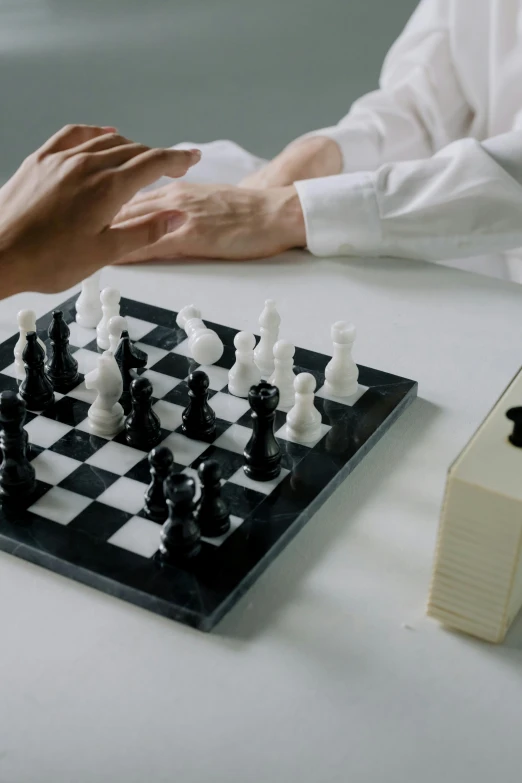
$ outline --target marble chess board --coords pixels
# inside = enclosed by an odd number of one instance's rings
[[[222,358],[213,366],[203,368],[210,380],[210,404],[217,416],[217,430],[211,443],[192,440],[181,434],[181,414],[188,402],[187,375],[198,366],[190,359],[186,334],[176,326],[176,312],[122,298],[121,313],[127,319],[131,338],[150,358],[144,372],[154,387],[154,408],[162,423],[162,443],[173,450],[176,470],[195,476],[200,460],[211,457],[219,461],[223,476],[223,496],[230,507],[232,527],[222,538],[202,539],[201,553],[192,561],[176,565],[163,563],[158,556],[160,525],[147,519],[143,514],[144,494],[150,479],[146,452],[127,446],[123,434],[110,438],[91,436],[86,413],[96,393],[86,389],[82,376],[96,367],[98,355],[94,330],[81,329],[75,322],[75,296],[59,306],[71,330],[70,343],[81,373],[81,383],[66,395],[57,394],[54,404],[41,414],[27,413],[26,425],[30,446],[29,457],[36,470],[37,490],[22,507],[0,509],[0,549],[155,612],[203,630],[211,630],[392,425],[417,395],[417,382],[359,365],[359,392],[351,398],[333,399],[324,394],[324,371],[330,357],[297,347],[295,355],[296,372],[312,372],[317,382],[316,405],[322,415],[322,431],[317,442],[305,445],[292,442],[285,434],[285,412],[276,411],[276,436],[282,450],[282,472],[276,480],[262,483],[249,480],[243,472],[243,450],[252,432],[248,401],[227,393],[228,372],[234,363],[233,339],[239,330],[205,321],[222,338],[225,348]],[[18,334],[0,344],[0,391],[18,389],[13,354]],[[48,313],[37,321],[38,334],[44,339],[52,314]]]

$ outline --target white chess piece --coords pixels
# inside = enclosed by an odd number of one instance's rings
[[[286,423],[287,433],[292,440],[304,443],[315,441],[320,438],[322,420],[321,415],[314,404],[314,394],[316,386],[316,381],[313,375],[309,373],[301,373],[296,376],[294,384],[295,394],[295,405],[287,414]]]
[[[284,340],[280,340],[273,346],[273,354],[275,366],[275,370],[269,379],[270,383],[278,388],[280,396],[279,408],[283,410],[288,410],[295,404],[295,394],[294,385],[295,377],[293,369],[293,359],[295,352],[295,347],[289,342]]]
[[[193,359],[200,364],[205,365],[211,365],[220,359],[223,353],[223,343],[217,334],[212,330],[207,328],[201,318],[201,312],[193,305],[186,305],[178,314],[176,320],[178,327],[184,329],[188,336],[189,340],[189,346]]]
[[[263,310],[259,319],[260,333],[261,337],[259,342],[254,351],[254,356],[256,364],[260,370],[263,377],[269,377],[274,370],[274,360],[273,349],[278,337],[281,318],[276,308],[276,302],[271,299],[267,299]]]
[[[356,336],[356,330],[354,325],[339,320],[331,326],[331,335],[333,342],[333,355],[325,370],[325,391],[329,396],[346,397],[357,394],[359,370],[351,354],[352,349]]]
[[[128,330],[127,320],[122,316],[118,315],[111,318],[108,325],[109,341],[109,351],[115,356],[121,338],[122,332]]]
[[[236,349],[236,360],[228,375],[228,392],[234,396],[246,398],[252,385],[259,383],[261,379],[261,374],[254,361],[255,338],[253,334],[246,332],[239,332],[234,339],[234,345]]]
[[[31,310],[22,310],[18,312],[17,319],[19,330],[19,338],[14,349],[15,367],[17,376],[25,378],[25,368],[22,357],[27,341],[27,332],[36,331],[36,313]],[[43,348],[46,360],[47,356],[46,347],[42,340],[38,336],[38,343]]]
[[[98,367],[90,372],[85,377],[85,388],[96,390],[98,394],[94,402],[88,410],[89,428],[94,435],[100,435],[110,437],[119,433],[124,426],[124,416],[123,409],[119,402],[123,392],[123,379],[119,368],[113,355],[110,351],[105,351],[98,359]]]
[[[100,300],[100,285],[101,269],[82,282],[80,294],[76,302],[76,322],[80,327],[87,328],[96,328],[102,317],[102,310]]]
[[[97,344],[100,349],[104,351],[109,349],[110,345],[108,325],[112,317],[119,315],[120,297],[120,292],[114,288],[107,287],[100,293],[100,298],[102,309],[102,318],[97,326]]]

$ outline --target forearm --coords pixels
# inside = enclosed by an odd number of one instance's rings
[[[455,142],[429,159],[384,165],[375,172],[349,173],[333,177],[296,183],[306,224],[307,246],[316,255],[396,256],[434,260],[452,259],[499,252],[522,246],[522,132],[513,132],[482,143],[469,139]]]

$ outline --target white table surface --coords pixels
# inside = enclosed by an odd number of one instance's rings
[[[522,287],[434,265],[396,261],[317,260],[298,252],[269,262],[228,264],[198,263],[106,270],[104,283],[118,286],[125,296],[176,309],[194,300],[209,319],[254,331],[264,298],[276,297],[283,320],[282,333],[299,345],[328,353],[330,322],[351,319],[359,327],[355,355],[361,363],[419,380],[419,398],[211,634],[203,634],[0,552],[0,783],[295,783],[465,783],[519,783],[522,773],[522,621],[501,647],[494,647],[444,630],[423,616],[446,469],[522,363]],[[13,334],[16,310],[30,306],[42,314],[66,297],[25,295],[0,303],[0,339]]]

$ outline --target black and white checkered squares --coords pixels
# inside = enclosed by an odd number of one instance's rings
[[[276,413],[276,434],[282,453],[282,472],[274,482],[252,482],[243,472],[243,451],[253,432],[248,401],[228,394],[228,372],[236,359],[233,344],[236,329],[206,322],[224,341],[223,357],[213,367],[201,367],[209,377],[211,404],[217,416],[217,432],[208,442],[189,439],[181,432],[182,412],[188,401],[187,375],[199,366],[191,359],[186,334],[176,326],[176,312],[122,298],[121,309],[137,347],[148,354],[146,374],[154,386],[154,409],[162,422],[162,442],[174,451],[174,470],[194,476],[199,491],[197,468],[203,459],[216,458],[222,472],[222,495],[230,509],[231,528],[222,538],[202,539],[201,553],[191,561],[174,565],[157,558],[161,526],[144,516],[144,494],[151,479],[146,452],[126,445],[124,433],[112,438],[91,435],[87,413],[97,394],[82,382],[65,395],[57,394],[54,404],[42,415],[27,414],[26,427],[31,445],[29,455],[37,475],[36,493],[16,512],[0,507],[0,547],[159,613],[207,630],[225,613],[397,417],[415,395],[416,383],[361,366],[359,392],[351,399],[333,399],[324,393],[324,370],[329,358],[297,347],[295,372],[310,371],[317,381],[316,405],[322,416],[322,433],[318,443],[294,444],[286,432],[284,411]],[[82,375],[97,367],[99,357],[94,330],[83,330],[74,323],[74,299],[60,306],[71,331],[71,346]],[[12,354],[18,335],[0,345],[0,390],[18,388]],[[51,319],[50,312],[37,321],[39,330],[47,327]]]

